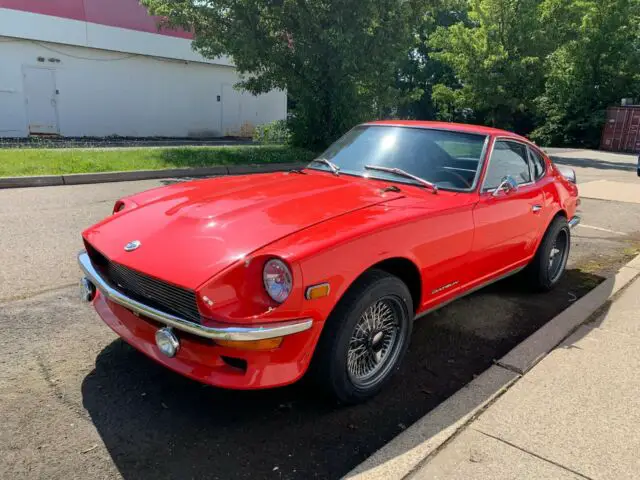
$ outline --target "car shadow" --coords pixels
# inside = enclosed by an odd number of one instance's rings
[[[222,479],[265,478],[284,479],[339,478],[471,380],[525,338],[600,282],[603,278],[570,269],[553,292],[531,295],[518,277],[497,283],[458,301],[417,321],[408,355],[398,373],[380,395],[362,406],[338,407],[322,397],[304,380],[290,387],[254,392],[229,391],[202,385],[173,373],[152,361],[119,339],[107,345],[96,358],[95,369],[87,375],[82,384],[83,403],[121,475],[126,479],[153,478],[218,478]],[[466,412],[452,413],[452,423]]]
[[[594,168],[604,170],[612,170],[635,171],[637,167],[635,164],[626,163],[622,162],[606,161],[587,158],[573,158],[563,157],[552,155],[550,157],[554,163],[575,167]]]

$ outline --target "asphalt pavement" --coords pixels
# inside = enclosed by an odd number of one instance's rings
[[[80,231],[109,214],[114,201],[120,196],[161,185],[166,181],[146,181],[89,185],[0,190],[0,416],[0,478],[222,478],[338,478],[491,365],[504,354],[637,253],[639,245],[640,203],[583,198],[582,213],[584,226],[574,230],[570,269],[555,292],[532,296],[516,281],[500,282],[418,321],[406,363],[387,390],[371,402],[357,407],[341,408],[325,403],[303,382],[286,388],[260,392],[232,392],[204,386],[167,371],[117,339],[90,308],[77,300],[78,271],[74,256],[82,248]],[[575,166],[581,184],[604,180],[632,185],[637,181],[627,159],[605,157]],[[591,152],[567,158],[567,162],[577,163]]]

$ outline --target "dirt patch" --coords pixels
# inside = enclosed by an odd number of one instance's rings
[[[620,241],[622,244],[618,251],[607,253],[601,253],[593,255],[589,258],[581,261],[576,264],[574,268],[583,273],[603,277],[611,276],[627,263],[640,253],[640,240],[635,236],[631,236]]]

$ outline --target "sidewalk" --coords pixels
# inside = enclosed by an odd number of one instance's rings
[[[598,318],[583,326],[527,373],[462,431],[409,475],[411,479],[633,479],[640,478],[640,278],[637,278]]]

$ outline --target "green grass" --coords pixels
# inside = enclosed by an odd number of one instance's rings
[[[0,177],[15,176],[48,175],[139,170],[149,170],[227,165],[303,162],[310,161],[316,155],[306,150],[285,146],[220,146],[211,147],[147,148],[81,149],[40,149],[30,148],[0,149]]]

